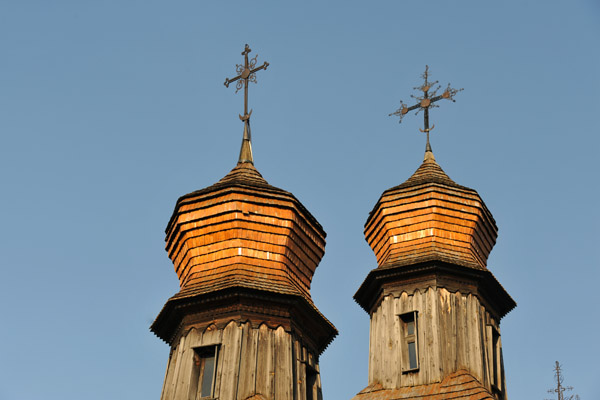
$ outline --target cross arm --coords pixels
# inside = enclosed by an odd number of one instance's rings
[[[398,115],[401,117],[403,116],[410,111],[420,108],[420,104],[416,104],[410,107],[406,107],[401,101],[401,108],[400,108],[396,111],[388,115],[390,116],[394,115]]]
[[[416,104],[410,107],[406,108],[406,112],[408,112],[416,109],[421,107],[421,105],[420,104]]]
[[[462,88],[460,89],[454,89],[450,87],[450,85],[449,84],[447,89],[440,95],[431,98],[432,103],[442,99],[446,99],[450,100],[454,102],[454,96],[459,92],[463,90]]]
[[[444,96],[443,95],[439,95],[434,97],[430,99],[431,103],[438,101],[444,98]]]
[[[269,65],[269,63],[268,62],[264,62],[263,65],[260,66],[256,68],[250,70],[250,74],[254,73],[262,69],[266,70]]]
[[[241,75],[239,75],[231,79],[227,78],[226,79],[224,83],[225,86],[228,87],[230,83],[236,82],[237,80],[241,79]]]

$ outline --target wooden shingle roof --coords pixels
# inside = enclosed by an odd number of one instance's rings
[[[175,297],[185,297],[213,292],[231,287],[241,287],[302,296],[311,302],[310,289],[312,277],[324,253],[326,233],[318,222],[291,193],[268,184],[251,162],[240,162],[223,178],[212,186],[185,195],[178,200],[172,217],[166,229],[166,249],[173,263],[180,282],[180,291]]]
[[[395,389],[384,389],[378,384],[368,386],[353,398],[353,400],[455,400],[495,400],[495,398],[481,383],[466,370],[460,370],[447,376],[441,382],[423,385],[406,387]]]
[[[485,269],[488,256],[495,243],[497,235],[497,228],[493,217],[475,190],[459,185],[449,178],[435,160],[433,153],[426,151],[423,163],[407,181],[384,192],[371,212],[365,224],[365,238],[375,253],[379,267],[406,265],[431,260],[439,260],[479,269]]]

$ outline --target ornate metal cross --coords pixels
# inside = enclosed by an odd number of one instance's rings
[[[412,106],[408,107],[401,100],[399,109],[393,113],[389,114],[389,116],[395,115],[400,117],[399,123],[401,122],[403,117],[410,111],[417,109],[415,115],[419,113],[419,111],[424,110],[424,129],[420,129],[421,132],[425,132],[427,135],[426,151],[431,151],[429,136],[429,132],[434,129],[435,125],[429,126],[429,109],[431,108],[440,107],[435,102],[442,99],[448,99],[455,103],[454,96],[464,89],[455,89],[451,88],[449,83],[445,91],[440,95],[436,95],[441,86],[433,87],[438,84],[438,81],[430,82],[428,80],[429,74],[427,65],[426,69],[423,75],[424,81],[423,85],[419,87],[414,87],[415,90],[419,90],[423,92],[423,96],[417,96],[411,95],[411,97],[419,101],[418,103]]]
[[[248,114],[248,82],[257,82],[256,77],[256,72],[262,69],[266,70],[270,63],[264,62],[260,67],[255,67],[256,65],[258,55],[249,60],[248,54],[252,51],[246,43],[245,50],[241,53],[244,57],[244,64],[236,64],[236,71],[239,75],[231,79],[226,78],[224,85],[229,88],[229,84],[237,81],[236,88],[236,94],[244,86],[244,115],[239,116],[242,121],[246,121],[249,120],[252,110]]]

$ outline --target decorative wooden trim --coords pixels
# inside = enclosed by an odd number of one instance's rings
[[[477,296],[495,318],[499,320],[516,307],[516,303],[496,279],[489,270],[480,270],[449,263],[437,261],[431,261],[407,266],[390,267],[372,269],[354,296],[355,301],[369,314],[379,305],[384,297],[389,294],[399,293],[403,291],[410,292],[418,289],[424,290],[430,287],[443,287],[452,292],[470,293]]]
[[[287,332],[293,332],[307,344],[316,355],[321,354],[338,333],[335,327],[310,303],[301,295],[289,295],[267,292],[259,290],[240,287],[224,289],[216,292],[181,298],[171,298],[165,305],[150,328],[158,337],[171,345],[177,342],[184,333],[192,328],[203,329],[214,324],[218,329],[223,329],[231,320],[239,323],[250,322],[252,326],[257,328],[262,324],[275,328],[281,325]]]

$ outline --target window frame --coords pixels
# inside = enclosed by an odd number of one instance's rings
[[[418,372],[420,366],[419,359],[418,328],[418,310],[414,310],[409,312],[400,314],[398,316],[400,320],[401,340],[401,345],[402,373]],[[412,366],[410,354],[410,344],[414,343],[414,364]],[[412,335],[409,332],[409,325],[412,321],[414,327]]]
[[[191,350],[193,351],[192,358],[192,367],[188,400],[215,399],[214,395],[216,374],[218,366],[219,347],[218,343],[213,345],[194,347]],[[212,377],[210,378],[211,384],[209,395],[205,396],[202,395],[206,361],[209,357],[214,359],[213,364]]]

